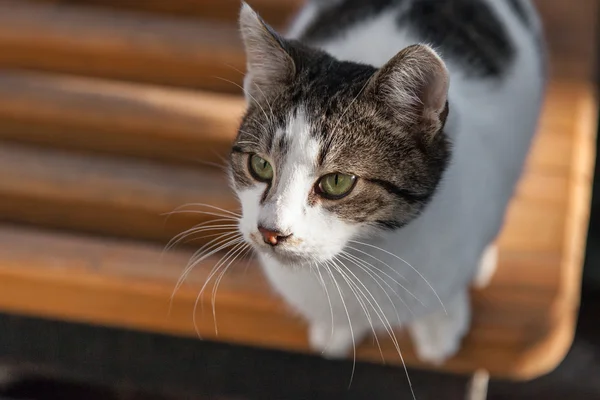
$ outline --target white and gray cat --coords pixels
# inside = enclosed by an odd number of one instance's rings
[[[535,10],[529,0],[316,0],[307,3],[284,38],[274,31],[246,3],[241,7],[240,24],[247,57],[245,88],[248,106],[230,156],[231,181],[243,208],[238,230],[257,253],[273,289],[310,324],[309,338],[313,348],[332,358],[350,355],[353,347],[374,330],[380,337],[394,334],[392,329],[407,327],[421,360],[438,363],[455,354],[470,323],[469,287],[475,279],[493,272],[497,256],[493,246],[537,125],[545,84],[545,63],[541,26]]]

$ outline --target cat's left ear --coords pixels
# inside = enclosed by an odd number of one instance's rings
[[[401,51],[376,72],[369,83],[367,89],[378,101],[383,103],[399,122],[414,128],[426,134],[435,134],[443,128],[448,112],[447,100],[449,85],[449,74],[444,62],[433,49],[425,45],[412,45]]]
[[[242,7],[240,12],[239,23],[246,54],[247,68],[244,84],[247,100],[258,100],[264,97],[268,97],[292,80],[296,72],[296,67],[292,58],[285,49],[284,40],[268,25],[262,19],[248,4],[242,1]]]

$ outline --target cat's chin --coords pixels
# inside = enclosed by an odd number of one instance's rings
[[[314,261],[314,257],[280,249],[280,248],[262,247],[256,250],[263,256],[276,260],[279,263],[283,265],[298,266],[305,264],[309,264]]]

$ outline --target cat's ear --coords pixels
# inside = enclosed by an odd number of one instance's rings
[[[425,45],[412,45],[401,51],[376,72],[369,83],[369,91],[381,102],[389,106],[389,111],[401,122],[416,128],[422,132],[434,134],[443,128],[448,111],[447,102],[449,83],[449,74],[444,62],[433,49]]]
[[[248,101],[272,95],[274,91],[280,90],[282,86],[290,82],[295,75],[296,67],[292,58],[285,49],[283,39],[267,24],[260,17],[248,4],[242,2],[239,23],[246,54],[247,68],[244,84],[246,95]]]

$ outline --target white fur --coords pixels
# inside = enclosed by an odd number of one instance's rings
[[[498,247],[494,244],[490,244],[486,249],[483,254],[479,264],[479,268],[476,276],[474,280],[474,286],[479,289],[487,287],[492,279],[497,267],[498,259]]]
[[[264,188],[262,184],[239,194],[243,208],[242,233],[258,247],[263,266],[273,287],[310,325],[310,339],[314,348],[333,358],[345,355],[374,328],[382,338],[391,334],[387,327],[408,326],[417,351],[423,360],[440,363],[459,350],[461,339],[469,327],[470,315],[468,288],[475,276],[486,247],[493,242],[501,227],[506,208],[518,179],[536,127],[543,93],[542,69],[534,38],[502,2],[487,0],[492,8],[505,23],[517,49],[517,55],[507,77],[501,81],[477,80],[466,77],[460,65],[446,59],[450,77],[450,113],[446,127],[454,143],[452,162],[437,193],[422,215],[403,228],[376,238],[368,237],[360,239],[365,245],[347,241],[361,233],[318,207],[307,207],[307,193],[322,172],[315,169],[316,144],[307,135],[309,122],[300,110],[297,118],[290,118],[284,134],[291,135],[293,153],[285,165],[274,165],[279,185],[274,200],[262,207],[258,204]],[[319,43],[320,47],[338,58],[381,66],[403,48],[421,41],[409,28],[398,29],[394,13],[384,13],[358,25],[340,39]],[[274,251],[260,240],[256,228],[263,220],[284,232],[293,232],[299,242]],[[343,272],[337,272],[332,263],[306,263],[307,257],[325,261],[349,245],[359,250],[346,249],[359,259],[358,265],[370,266],[370,273],[344,258],[338,258],[335,263],[345,265]],[[297,37],[314,15],[316,5],[309,4],[289,32]]]
[[[268,272],[273,264],[276,270],[281,269],[277,261],[282,259],[300,264],[314,260],[329,259],[342,250],[347,240],[356,233],[356,228],[340,220],[319,206],[309,207],[307,203],[307,197],[318,178],[323,175],[325,171],[319,171],[315,165],[320,145],[308,135],[310,122],[306,120],[304,112],[300,109],[294,117],[290,116],[286,128],[277,132],[274,141],[278,140],[280,135],[286,135],[290,141],[290,151],[283,165],[279,164],[274,160],[269,160],[274,168],[274,180],[278,183],[270,190],[274,192],[264,204],[258,206],[266,184],[259,183],[251,189],[238,193],[242,206],[242,218],[240,224],[240,229],[246,240],[264,250],[259,253]],[[286,235],[293,234],[292,243],[283,243],[275,248],[265,244],[257,230],[258,224]],[[267,159],[269,155],[260,155]]]

